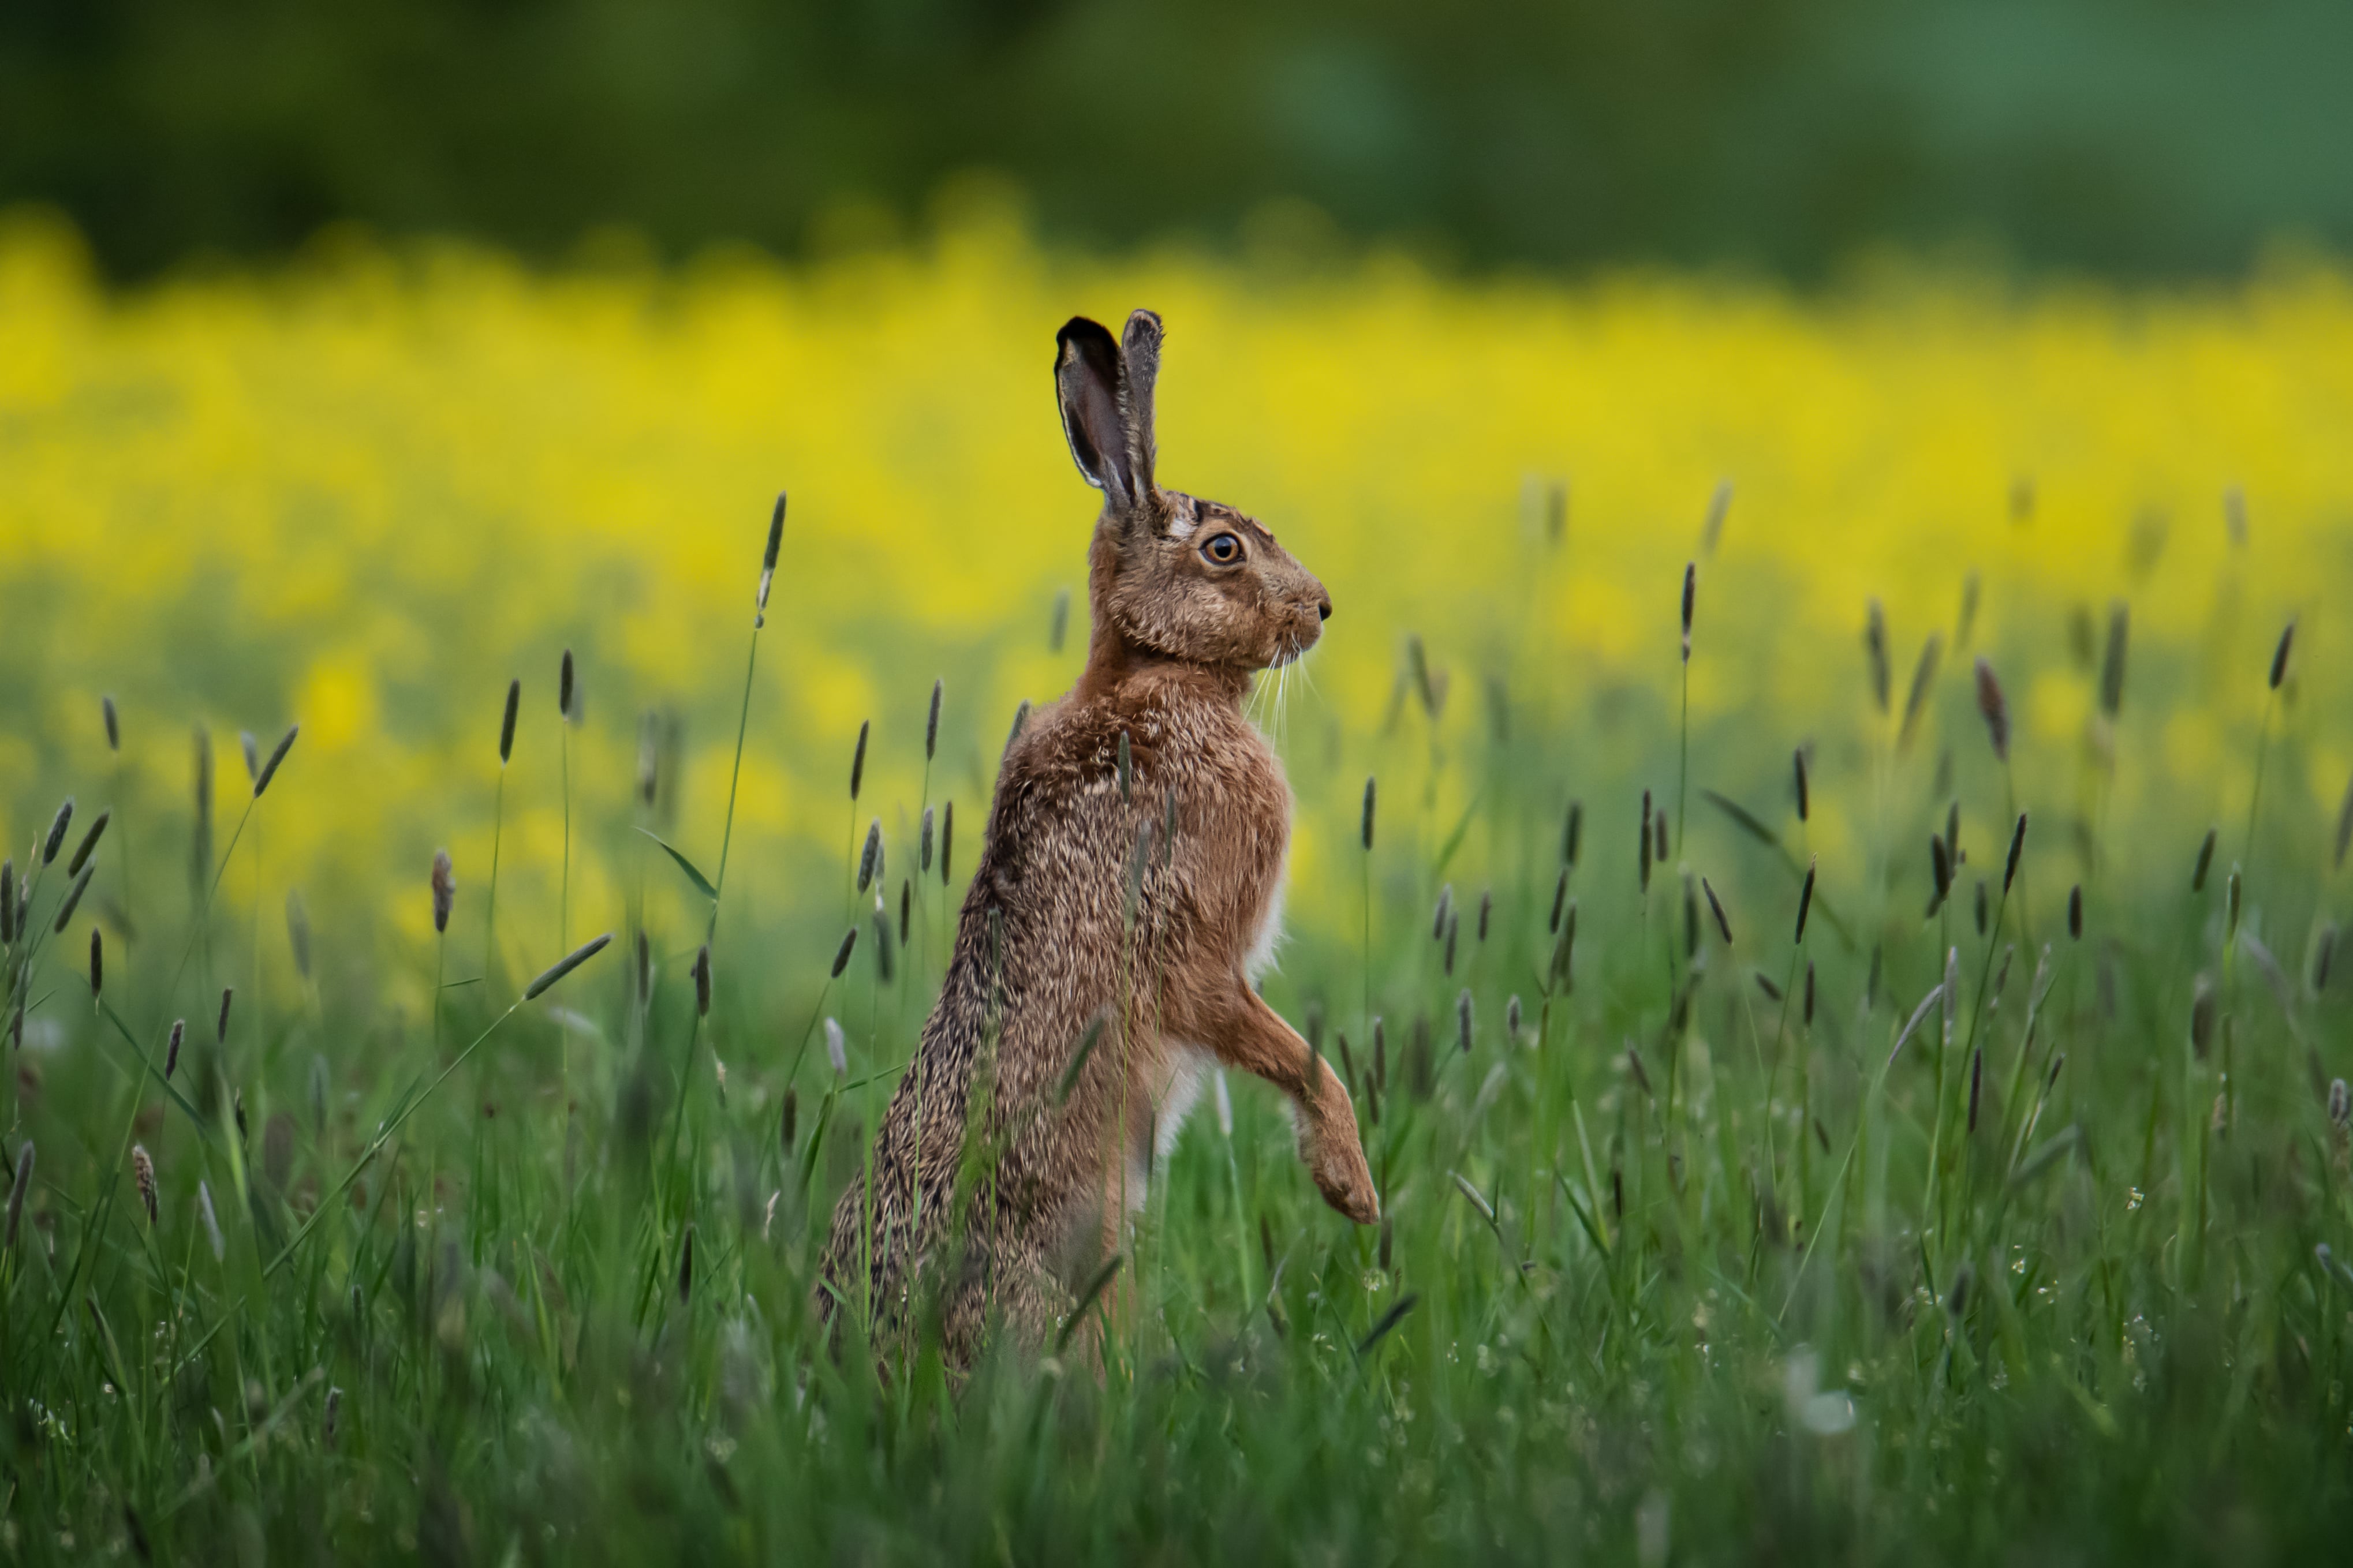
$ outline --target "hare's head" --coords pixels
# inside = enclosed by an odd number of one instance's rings
[[[1313,647],[1333,606],[1321,583],[1288,553],[1262,524],[1229,506],[1159,487],[1155,482],[1154,390],[1163,335],[1158,316],[1141,309],[1130,316],[1122,342],[1092,319],[1073,318],[1059,332],[1056,378],[1063,426],[1076,463],[1089,483],[1104,491],[1104,505],[1090,552],[1091,595],[1098,640],[1110,635],[1140,652],[1228,669],[1250,670],[1287,663]]]

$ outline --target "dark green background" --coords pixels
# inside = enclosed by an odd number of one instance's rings
[[[1230,245],[1269,197],[1303,197],[1354,238],[1401,241],[1443,264],[1725,263],[1812,278],[1874,244],[2129,277],[2236,274],[2281,237],[2345,250],[2353,240],[2353,5],[2340,0],[1664,0],[1653,4],[1152,0],[861,0],[827,5],[700,0],[10,0],[0,7],[0,201],[41,200],[72,214],[114,274],[138,277],[192,255],[280,253],[332,219],[355,218],[388,234],[463,232],[552,257],[608,223],[638,229],[669,256],[737,238],[790,255],[831,243],[846,209],[918,222],[941,183],[974,168],[1010,176],[1050,238],[1113,247],[1164,234]]]

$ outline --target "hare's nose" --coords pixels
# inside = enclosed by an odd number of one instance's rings
[[[1333,613],[1333,607],[1330,599],[1326,596],[1320,599],[1317,605],[1319,616],[1319,621],[1329,621]]]

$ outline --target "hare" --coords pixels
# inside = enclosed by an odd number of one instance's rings
[[[1109,1258],[1192,1102],[1219,1063],[1262,1077],[1293,1098],[1300,1155],[1329,1205],[1358,1224],[1377,1220],[1380,1208],[1346,1087],[1252,986],[1278,936],[1292,800],[1279,761],[1242,710],[1252,673],[1298,658],[1316,642],[1333,608],[1324,588],[1259,522],[1230,507],[1156,485],[1153,397],[1163,335],[1158,316],[1137,310],[1118,341],[1099,322],[1075,317],[1059,331],[1055,374],[1064,432],[1082,475],[1104,496],[1088,554],[1092,635],[1084,670],[1070,694],[1033,715],[1008,745],[942,992],[874,1140],[871,1164],[835,1210],[816,1306],[827,1321],[846,1310],[883,1344],[933,1315],[949,1363],[968,1366],[994,1318],[1033,1347],[1074,1307],[1073,1290]]]

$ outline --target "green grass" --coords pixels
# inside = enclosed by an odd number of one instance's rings
[[[1,1552],[15,1558],[619,1562],[733,1559],[1392,1561],[1437,1555],[1593,1560],[2326,1559],[2353,1515],[2353,1286],[2344,1135],[2325,1103],[2349,1051],[2343,991],[2314,986],[2335,823],[2277,782],[2303,742],[2294,705],[2273,706],[2262,658],[2211,672],[2239,737],[2268,736],[2274,787],[2190,889],[2204,816],[2159,789],[2116,821],[2097,758],[2044,768],[2080,787],[2033,799],[2019,879],[2003,894],[2011,780],[1992,760],[1960,658],[1942,674],[1920,743],[1902,754],[1861,673],[1820,707],[1809,824],[1788,804],[1790,737],[1686,714],[1672,654],[1653,691],[1605,700],[1531,677],[1479,721],[1444,715],[1417,642],[1418,689],[1383,733],[1293,748],[1329,885],[1268,994],[1350,1068],[1389,1221],[1359,1230],[1322,1207],[1266,1086],[1233,1080],[1231,1131],[1206,1104],[1161,1173],[1123,1267],[1142,1307],[1118,1320],[1105,1363],[991,1360],[961,1383],[923,1354],[879,1382],[867,1356],[823,1352],[808,1304],[822,1228],[919,1026],[947,935],[939,881],[927,878],[892,985],[879,980],[872,923],[838,981],[836,867],[783,867],[786,913],[749,925],[649,856],[690,913],[650,931],[650,987],[637,984],[634,928],[529,1007],[493,985],[554,963],[561,943],[512,913],[491,975],[450,974],[436,1023],[339,985],[238,1005],[216,1045],[219,986],[256,972],[254,913],[141,887],[138,963],[92,1006],[78,926],[51,934],[66,856],[40,874],[7,973],[30,1018],[6,1103],[8,1158],[38,1148],[15,1245],[3,1255]],[[1801,950],[1792,942],[1809,837],[1828,809],[1858,823],[1867,869],[1821,882]],[[1642,785],[1691,815],[1643,894],[1633,854]],[[190,824],[118,819],[97,858],[185,858]],[[1567,963],[1550,921],[1571,795],[1586,808]],[[1965,858],[1946,906],[1926,916],[1927,852],[1957,797]],[[589,813],[575,853],[635,857],[651,847]],[[150,1226],[129,1176],[133,1140],[155,1155],[162,1219]],[[1453,973],[1430,924],[1441,884],[1461,919]],[[1356,832],[1365,769],[1382,781],[1375,848]],[[1957,985],[1889,1056],[1951,954]],[[717,987],[702,1017],[689,965],[709,934]],[[818,1040],[828,1015],[843,1025],[849,1070],[837,1081]],[[303,784],[299,745],[250,822]],[[172,1016],[191,1022],[169,1087],[159,1055]],[[976,857],[979,808],[968,801],[954,895]],[[892,841],[885,886],[916,873],[914,844]],[[585,797],[624,799],[634,780],[574,780]],[[2081,883],[2088,930],[2066,934],[2067,889]],[[2002,668],[2065,657],[2021,639]],[[1694,660],[1735,656],[1712,645],[1704,595]],[[462,902],[456,952],[486,950]]]

